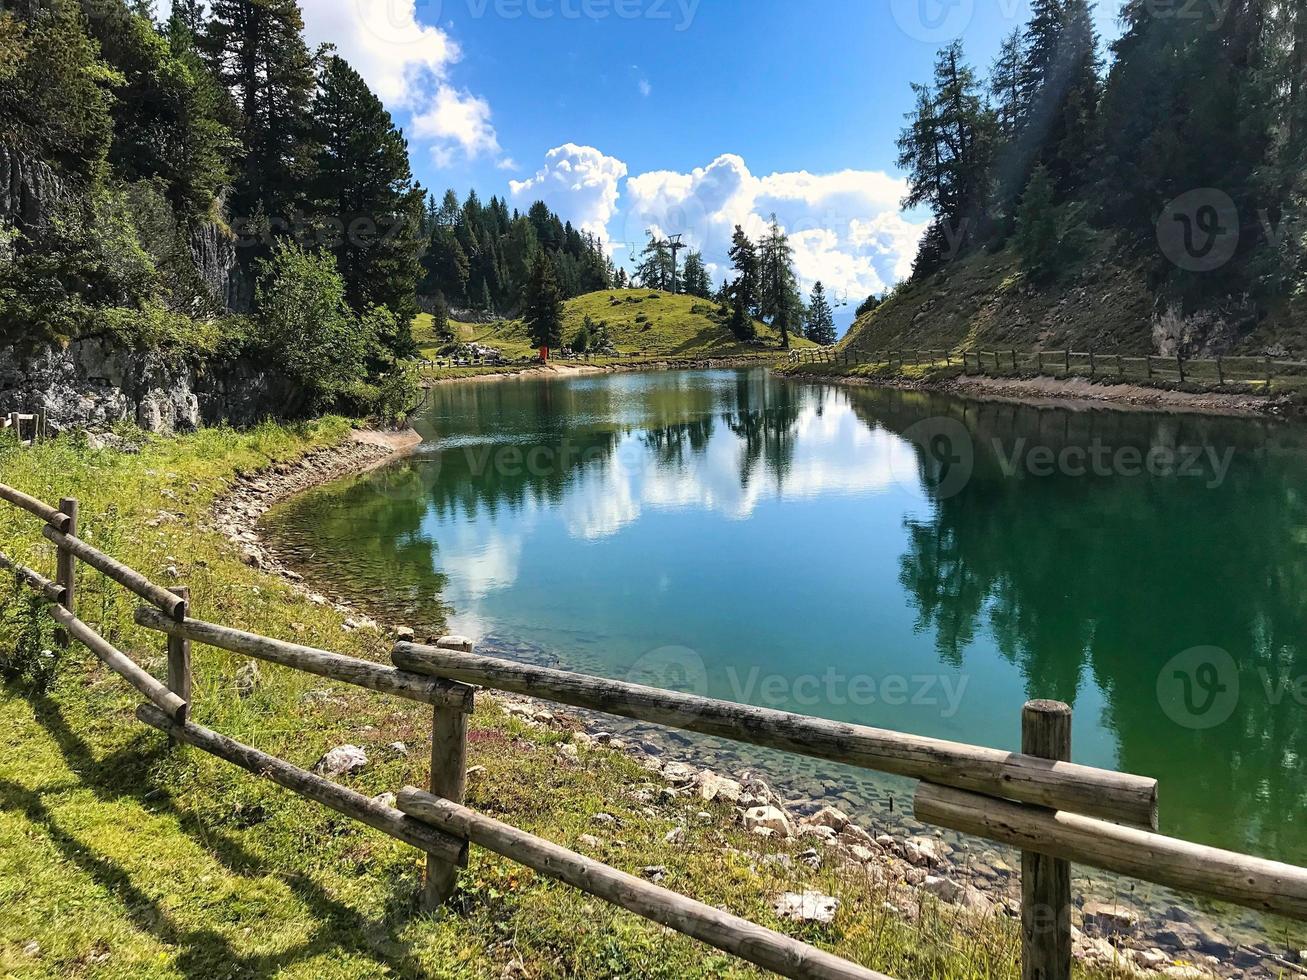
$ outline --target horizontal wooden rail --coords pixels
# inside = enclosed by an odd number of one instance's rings
[[[138,720],[176,739],[229,762],[307,798],[335,810],[414,847],[459,863],[465,862],[467,847],[465,841],[403,814],[399,811],[320,776],[194,723],[178,723],[150,705],[139,705],[136,711]]]
[[[128,682],[169,717],[184,722],[188,711],[188,703],[151,675],[94,631],[90,627],[61,606],[50,606],[49,613],[69,636],[89,649],[108,667]]]
[[[1152,828],[1157,826],[1157,780],[1137,776],[817,718],[410,643],[398,643],[391,658],[402,669],[483,686],[817,758],[962,788],[990,795]]]
[[[1084,864],[1263,911],[1307,921],[1307,869],[1200,845],[1075,814],[1036,808],[924,782],[918,787],[913,807],[916,820],[1077,863]]]
[[[399,793],[398,806],[406,814],[608,902],[781,975],[794,978],[830,978],[836,980],[885,980],[889,978],[779,933],[635,877],[452,802],[408,786]]]
[[[61,532],[66,531],[71,523],[71,518],[52,507],[24,493],[6,485],[0,484],[0,498],[40,518],[52,527]]]
[[[0,567],[6,568],[12,571],[23,581],[42,594],[50,602],[60,604],[65,602],[67,591],[65,587],[54,582],[41,575],[32,569],[14,561],[0,552]]]
[[[144,576],[95,548],[82,539],[59,532],[48,526],[42,529],[43,535],[59,547],[109,577],[141,598],[150,602],[162,609],[174,619],[183,618],[187,603],[175,594],[151,582]]]
[[[289,667],[382,693],[394,695],[433,705],[454,708],[470,714],[473,709],[473,690],[466,685],[420,674],[405,672],[393,667],[273,639],[189,618],[177,622],[152,607],[139,607],[134,616],[138,625],[179,638]]]

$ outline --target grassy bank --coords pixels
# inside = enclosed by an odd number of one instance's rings
[[[564,344],[570,345],[588,316],[595,328],[605,330],[612,344],[622,357],[679,358],[733,357],[779,350],[779,334],[761,321],[754,324],[760,344],[743,344],[729,331],[728,318],[721,317],[718,305],[710,300],[652,290],[611,290],[592,293],[565,302]],[[464,343],[478,343],[499,349],[509,360],[535,356],[536,352],[521,320],[506,320],[486,325],[449,321],[457,339]],[[431,315],[423,314],[414,320],[413,331],[424,357],[432,357],[441,345],[433,335]],[[791,337],[793,347],[813,346],[803,338]]]
[[[422,857],[409,849],[194,750],[176,749],[134,721],[130,690],[81,649],[69,650],[48,670],[49,631],[27,616],[27,604],[6,592],[0,652],[23,676],[7,676],[0,693],[0,975],[20,977],[452,977],[704,977],[756,975],[735,961],[475,849],[455,907],[428,918],[414,909]],[[659,796],[637,764],[617,754],[581,747],[579,764],[560,757],[556,747],[567,735],[526,726],[483,697],[472,725],[469,803],[495,816],[631,871],[662,864],[667,886],[802,937],[906,980],[1016,977],[1016,929],[1005,919],[959,928],[955,913],[927,902],[904,917],[885,908],[886,891],[864,875],[766,858],[810,845],[769,842],[743,832],[698,799]],[[240,562],[236,547],[203,525],[213,501],[239,472],[252,472],[346,437],[347,423],[335,418],[297,428],[267,426],[245,433],[214,429],[181,438],[145,438],[139,454],[91,450],[70,439],[25,450],[0,442],[0,479],[47,500],[78,496],[85,537],[158,581],[192,586],[195,616],[360,656],[383,660],[390,641],[379,629],[345,630],[345,615]],[[264,664],[252,684],[245,660],[197,648],[195,720],[306,767],[339,743],[361,745],[372,763],[344,782],[369,795],[427,781],[427,709]],[[78,607],[84,619],[158,673],[164,665],[161,639],[131,625],[132,599],[86,570]],[[769,907],[777,893],[804,887],[823,889],[845,901],[832,925],[779,924]],[[0,550],[49,573],[54,560],[32,519],[0,507]],[[602,811],[616,818],[611,826],[592,821]]]

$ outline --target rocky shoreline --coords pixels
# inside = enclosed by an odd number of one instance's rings
[[[627,753],[649,771],[651,783],[632,790],[730,804],[740,825],[783,850],[782,859],[861,869],[902,915],[911,918],[925,894],[968,915],[1019,915],[1019,857],[983,842],[952,840],[901,815],[893,828],[878,813],[873,827],[868,799],[828,779],[798,787],[755,768],[728,768],[733,777],[693,761],[697,754],[687,737],[587,712],[564,712],[549,703],[496,693],[493,699],[523,723],[557,729],[571,736],[558,750],[565,760],[575,761],[580,748],[600,748]],[[1105,888],[1102,875],[1076,881],[1075,956],[1084,963],[1145,975],[1190,978],[1213,976],[1251,980],[1295,974],[1307,976],[1307,952],[1273,948],[1244,929],[1237,939],[1214,928],[1213,922],[1163,896],[1150,902],[1121,896],[1116,885]],[[258,534],[257,523],[272,506],[308,489],[376,467],[421,441],[415,434],[355,433],[350,440],[311,452],[297,462],[243,475],[213,506],[213,526],[239,548],[246,564],[296,583],[315,604],[330,604],[346,616],[345,629],[373,628],[411,639],[409,626],[384,626],[360,611],[350,599],[313,592]],[[826,896],[804,895],[800,912],[820,915]],[[523,654],[490,641],[489,649],[512,657]],[[893,814],[896,800],[890,796],[879,801]]]
[[[1300,405],[1287,397],[1217,392],[1189,392],[1170,388],[1079,378],[1030,377],[1026,378],[1008,378],[968,375],[936,379],[842,374],[815,374],[787,370],[779,373],[792,380],[857,387],[866,386],[952,394],[972,398],[1056,407],[1104,408],[1125,411],[1199,414],[1240,417],[1285,417],[1301,415]]]

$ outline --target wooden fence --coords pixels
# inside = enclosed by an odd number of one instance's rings
[[[0,431],[8,430],[14,433],[20,443],[26,447],[46,440],[50,434],[50,427],[44,411],[36,414],[10,413],[0,416]]]
[[[1187,358],[1183,356],[1133,355],[1112,352],[1059,350],[1023,352],[1015,350],[967,350],[961,351],[911,349],[871,352],[824,348],[791,351],[791,363],[833,364],[850,367],[864,365],[902,370],[905,366],[959,368],[965,373],[999,376],[1048,374],[1128,381],[1165,381],[1222,387],[1228,384],[1249,386],[1269,392],[1277,380],[1307,383],[1307,361],[1261,356],[1218,356],[1214,358]]]
[[[1022,850],[1022,964],[1026,979],[1067,980],[1071,970],[1071,861],[1307,922],[1307,869],[1192,844],[1157,834],[1157,780],[1073,764],[1069,760],[1071,712],[1065,704],[1036,701],[1024,706],[1022,753],[1009,752],[815,718],[476,655],[468,640],[449,637],[433,646],[396,643],[388,666],[192,619],[186,589],[163,589],[77,537],[78,502],[64,498],[56,508],[0,484],[0,498],[44,521],[43,533],[57,548],[57,572],[53,581],[1,554],[0,564],[46,600],[66,639],[81,643],[145,697],[136,717],[179,742],[214,755],[426,852],[428,865],[421,900],[428,909],[449,900],[473,843],[613,904],[786,977],[891,979],[789,937],[685,897],[497,821],[463,806],[468,716],[473,709],[475,685],[921,780],[913,806],[920,821],[1010,845]],[[432,710],[431,779],[428,791],[405,786],[393,808],[194,723],[190,717],[192,648],[194,644],[221,649],[429,705]],[[160,682],[75,616],[78,562],[99,571],[148,603],[135,612],[136,623],[167,638],[168,674]]]

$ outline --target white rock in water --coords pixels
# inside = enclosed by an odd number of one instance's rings
[[[752,831],[769,830],[783,837],[792,836],[792,829],[788,819],[782,811],[772,806],[758,806],[745,811],[743,815],[743,822],[746,829]]]
[[[315,771],[328,776],[346,775],[360,771],[368,765],[368,758],[363,749],[352,745],[343,745],[332,749],[323,756],[314,766]]]
[[[774,908],[778,917],[798,922],[816,922],[825,924],[832,922],[840,903],[837,898],[812,891],[805,891],[801,893],[785,893],[776,901]]]

